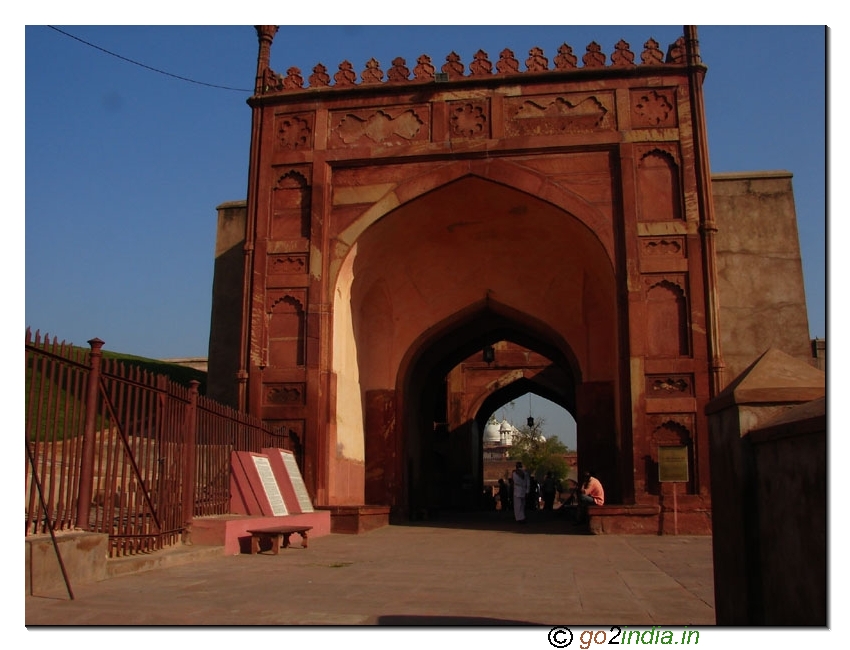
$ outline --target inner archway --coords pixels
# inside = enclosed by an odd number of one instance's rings
[[[423,344],[405,373],[399,395],[404,406],[400,429],[404,432],[403,465],[406,493],[404,500],[411,516],[430,516],[443,510],[474,510],[479,508],[484,483],[482,435],[488,414],[507,401],[531,390],[554,400],[581,416],[580,395],[589,395],[569,345],[526,315],[505,313],[503,306],[484,304],[458,320],[453,320]],[[617,454],[616,426],[613,409],[605,413],[594,413],[597,423],[607,416],[607,426],[590,427],[579,446],[595,464],[602,467],[613,496],[618,494],[619,458]],[[514,344],[513,349],[535,354],[534,359],[523,368],[493,367],[482,359],[482,349],[500,342]],[[461,386],[455,383],[457,373],[470,377],[477,368],[489,376],[504,372],[504,377],[479,386],[477,391],[470,382]]]

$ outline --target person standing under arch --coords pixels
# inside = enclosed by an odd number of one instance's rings
[[[526,519],[525,506],[526,508],[526,499],[529,488],[529,483],[528,474],[523,470],[523,466],[521,462],[517,462],[515,469],[512,475],[514,489],[513,502],[515,519],[519,523],[525,523]]]
[[[551,511],[553,510],[555,498],[560,486],[551,471],[547,471],[544,479],[541,485],[541,490],[544,507],[543,505],[544,511]]]

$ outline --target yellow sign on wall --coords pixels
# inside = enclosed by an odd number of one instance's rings
[[[689,471],[687,446],[662,446],[658,448],[659,482],[687,482],[689,479]]]

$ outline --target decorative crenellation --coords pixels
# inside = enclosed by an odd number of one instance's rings
[[[489,60],[489,56],[483,49],[476,52],[466,74],[464,65],[456,51],[447,55],[439,73],[450,82],[466,78],[479,78],[492,76],[590,69],[667,65],[686,65],[685,38],[681,37],[670,45],[665,59],[657,41],[651,38],[645,44],[638,64],[629,43],[621,39],[615,46],[609,61],[601,46],[594,41],[587,45],[581,58],[582,66],[578,66],[578,59],[571,46],[565,43],[559,47],[552,66],[541,47],[532,47],[525,62],[525,71],[520,71],[520,63],[511,49],[503,49],[495,65]],[[340,63],[331,83],[331,77],[325,65],[318,63],[307,80],[307,88],[341,88],[382,84],[396,84],[436,82],[438,73],[429,56],[424,54],[419,57],[411,75],[405,59],[401,57],[394,58],[389,69],[385,74],[379,62],[373,58],[366,62],[358,83],[354,66],[347,60]],[[296,67],[288,68],[285,76],[266,67],[262,73],[261,94],[305,89],[302,71]]]

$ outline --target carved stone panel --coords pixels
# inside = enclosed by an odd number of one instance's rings
[[[591,94],[584,93],[557,95],[507,98],[505,102],[506,136],[553,135],[615,129],[615,106],[613,93],[604,92]]]
[[[663,221],[678,220],[683,217],[679,159],[674,148],[665,145],[637,147],[636,150],[638,155],[637,164],[638,198],[638,217],[640,221]]]
[[[693,380],[693,376],[689,374],[665,374],[661,375],[646,375],[645,394],[647,398],[689,397],[694,395]]]
[[[676,127],[678,123],[676,108],[676,92],[674,88],[653,88],[644,90],[632,90],[630,94],[631,112],[631,121],[634,128],[661,128]]]
[[[644,297],[646,304],[646,352],[648,357],[661,358],[688,356],[690,352],[689,319],[687,299],[685,291],[686,283],[686,274],[651,274],[643,277]]]
[[[309,150],[313,148],[314,118],[314,113],[300,113],[296,114],[275,114],[275,146],[277,151]]]
[[[264,383],[263,405],[284,406],[300,406],[306,403],[306,383]]]
[[[292,289],[268,291],[267,306],[267,345],[266,364],[279,369],[301,367],[305,364],[306,318],[307,290]]]
[[[687,252],[684,236],[668,236],[666,237],[644,237],[640,239],[640,253],[641,257],[653,259],[683,259],[687,257]]]
[[[282,169],[272,192],[272,218],[270,232],[270,239],[275,240],[287,240],[310,237],[311,190],[308,183],[309,170],[301,169]]]
[[[396,107],[383,107],[379,109],[363,109],[334,112],[330,117],[329,147],[336,148],[351,146],[377,145],[392,146],[428,141],[430,129],[430,108],[426,105]]]
[[[449,102],[449,131],[452,139],[485,139],[490,137],[490,126],[489,105],[487,101],[477,100],[457,101]]]
[[[274,254],[268,256],[268,264],[267,271],[269,275],[281,275],[302,274],[307,272],[307,254]]]

